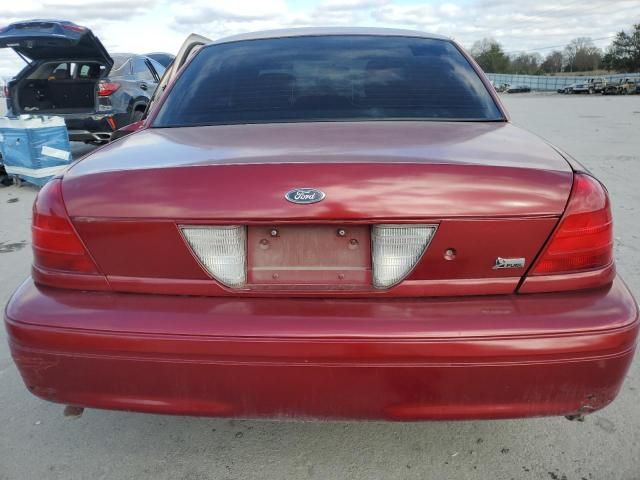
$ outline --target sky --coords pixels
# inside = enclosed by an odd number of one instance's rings
[[[441,2],[425,0],[106,0],[2,0],[0,27],[12,22],[33,18],[66,19],[91,28],[110,52],[145,53],[155,51],[175,53],[188,33],[199,33],[213,39],[233,34],[266,29],[311,26],[367,26],[408,28],[446,35],[469,47],[477,40],[488,37],[497,39],[507,52],[536,51],[544,56],[554,46],[561,48],[573,38],[586,36],[594,39],[597,46],[606,47],[615,33],[640,22],[640,0],[450,0]],[[10,49],[0,49],[0,76],[11,77],[25,65]]]

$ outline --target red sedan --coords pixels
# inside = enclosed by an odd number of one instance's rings
[[[73,406],[212,416],[413,420],[521,417],[543,415],[581,416],[606,406],[617,395],[633,356],[638,330],[638,307],[614,268],[611,210],[606,188],[579,164],[553,146],[511,124],[490,83],[465,52],[449,39],[411,31],[366,29],[319,29],[269,32],[228,38],[200,47],[178,71],[139,130],[90,154],[39,191],[33,214],[33,274],[10,299],[5,316],[12,353],[28,389],[41,398]]]

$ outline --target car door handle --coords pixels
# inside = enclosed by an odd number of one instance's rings
[[[146,90],[148,89],[148,85],[145,83],[140,83],[139,86],[142,90]]]

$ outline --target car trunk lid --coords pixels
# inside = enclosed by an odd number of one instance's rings
[[[0,29],[0,48],[11,48],[24,58],[31,60],[94,60],[103,64],[107,69],[106,75],[113,65],[113,60],[103,45],[90,29],[68,21],[54,20],[31,20],[22,22],[17,22]]]
[[[565,207],[572,183],[572,170],[554,149],[530,134],[506,123],[363,122],[234,126],[145,130],[109,146],[73,166],[63,180],[65,204],[73,223],[113,287],[127,291],[223,295],[298,293],[307,295],[347,293],[362,295],[432,295],[512,293],[557,223]],[[380,287],[375,285],[376,270],[374,230],[380,226],[432,229],[432,235],[421,240],[423,246],[399,281]],[[220,227],[241,226],[245,275],[243,282],[229,286],[220,280],[184,229]],[[292,203],[284,197],[291,189],[310,186],[325,193],[323,201],[307,204]],[[400,244],[418,236],[400,234]]]

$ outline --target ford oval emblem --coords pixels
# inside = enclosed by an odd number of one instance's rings
[[[290,202],[297,204],[309,204],[316,203],[322,201],[325,197],[325,193],[317,189],[311,188],[297,188],[292,190],[291,190],[285,194],[285,198]]]

